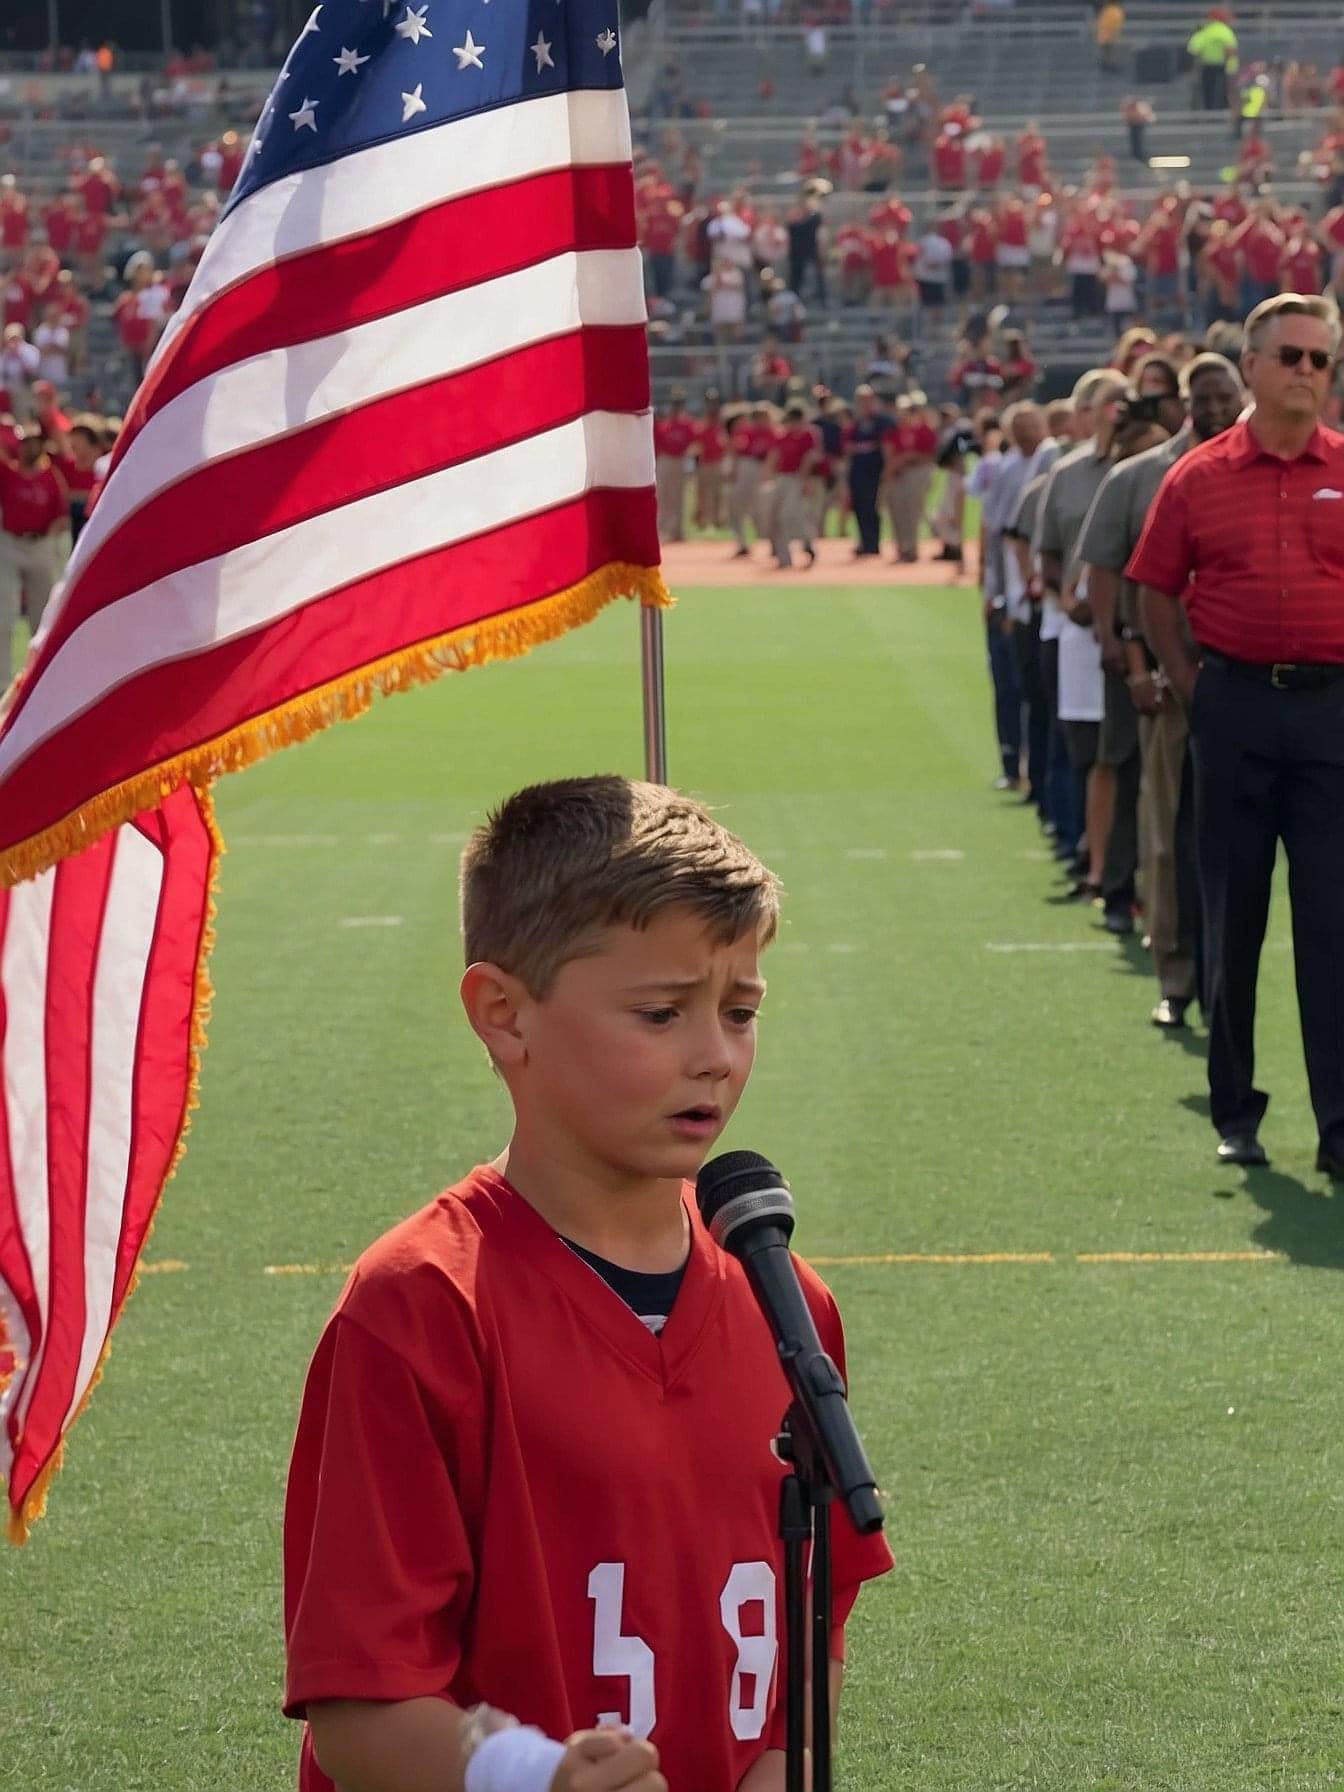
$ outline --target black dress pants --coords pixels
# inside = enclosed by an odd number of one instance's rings
[[[878,554],[880,544],[880,523],[877,504],[882,467],[881,454],[855,454],[850,460],[849,479],[851,503],[858,530],[860,550],[868,554]]]
[[[1196,684],[1191,720],[1199,880],[1203,907],[1211,1117],[1220,1135],[1257,1128],[1269,1099],[1254,1083],[1254,1026],[1257,981],[1278,840],[1287,855],[1299,1011],[1311,1099],[1321,1144],[1344,1157],[1344,679],[1308,688],[1277,689],[1206,657]]]

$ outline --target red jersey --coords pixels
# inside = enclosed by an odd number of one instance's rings
[[[935,176],[941,186],[961,186],[965,183],[966,155],[964,144],[960,136],[940,135],[935,141],[933,149],[933,160]]]
[[[22,248],[27,243],[29,223],[26,198],[16,193],[7,199],[0,199],[0,245],[11,250]]]
[[[68,498],[64,485],[54,467],[50,463],[30,471],[0,464],[0,527],[7,533],[26,536],[45,532],[68,516]]]
[[[1310,294],[1319,293],[1322,288],[1323,253],[1319,245],[1308,236],[1291,238],[1285,246],[1280,267],[1281,283],[1284,291]]]
[[[1018,180],[1023,186],[1042,187],[1045,183],[1045,163],[1046,145],[1043,137],[1033,134],[1024,134],[1017,141]]]
[[[976,171],[978,184],[983,187],[993,187],[1002,180],[1005,166],[1005,153],[1002,145],[998,143],[991,143],[978,151],[976,155]]]
[[[994,262],[998,239],[998,234],[993,220],[982,214],[972,214],[968,237],[967,256],[972,263],[984,264]]]
[[[655,454],[679,458],[684,457],[696,439],[697,427],[695,420],[685,414],[655,420],[654,427]]]
[[[55,457],[54,462],[70,494],[88,496],[96,482],[96,475],[93,468],[81,468],[71,455],[60,455]]]
[[[894,425],[882,434],[882,444],[900,455],[915,455],[924,461],[932,461],[937,447],[937,434],[933,427],[926,423],[903,423]]]
[[[821,443],[819,433],[809,425],[799,424],[777,430],[774,437],[773,450],[779,472],[789,474],[798,473],[807,457],[820,451]]]
[[[1166,213],[1153,217],[1146,231],[1145,267],[1150,275],[1170,276],[1178,273],[1180,265],[1180,223],[1173,217]]]
[[[1280,260],[1285,240],[1282,232],[1269,221],[1258,220],[1250,223],[1238,235],[1237,244],[1244,258],[1248,275],[1253,281],[1264,284],[1277,282]]]
[[[837,231],[835,240],[843,270],[852,273],[871,266],[873,258],[874,235],[859,224],[846,224]]]
[[[875,204],[869,209],[868,220],[870,225],[879,230],[888,229],[902,236],[912,223],[912,213],[898,198],[890,197]]]
[[[999,214],[997,220],[998,240],[1002,246],[1025,249],[1028,245],[1028,223],[1024,207],[1014,204],[1005,207]]]
[[[27,277],[21,274],[14,274],[8,280],[0,290],[0,301],[3,305],[3,321],[5,325],[19,324],[27,328],[32,316],[34,301],[33,289]]]
[[[790,1392],[742,1267],[715,1246],[688,1200],[691,1251],[669,1318],[657,1337],[492,1168],[482,1167],[363,1253],[321,1338],[308,1375],[289,1476],[284,1537],[287,1714],[323,1699],[397,1700],[442,1694],[465,1706],[484,1699],[559,1738],[608,1719],[651,1737],[672,1792],[729,1792],[782,1732],[782,1547],[776,1538],[781,1468],[770,1449]],[[860,1538],[834,1506],[836,1621],[842,1624],[861,1583],[892,1564],[881,1537]],[[844,1343],[834,1302],[812,1270],[798,1269],[825,1348],[841,1363]],[[305,1734],[300,1767],[300,1792],[330,1792]]]
[[[705,465],[716,465],[725,458],[728,447],[728,434],[719,422],[701,418],[696,425],[695,444],[698,463]]]
[[[1185,601],[1195,641],[1230,656],[1253,662],[1344,663],[1344,609],[1338,599],[1344,575],[1344,435],[1318,426],[1301,455],[1289,462],[1263,450],[1247,421],[1240,421],[1222,435],[1187,452],[1168,472],[1150,509],[1125,575]]]
[[[97,172],[89,170],[72,180],[73,189],[80,194],[88,211],[104,214],[109,210],[116,195],[116,182],[105,172]]]
[[[63,204],[52,204],[43,211],[42,218],[47,242],[54,251],[63,256],[70,246],[72,240],[74,219],[69,209]]]
[[[84,255],[93,255],[99,253],[107,237],[108,227],[106,215],[96,210],[91,210],[77,219],[74,229],[74,240],[77,250]]]
[[[1240,262],[1237,250],[1233,247],[1229,247],[1225,239],[1216,244],[1211,243],[1207,247],[1205,253],[1208,266],[1225,293],[1230,288],[1235,288],[1240,278]]]
[[[909,264],[917,250],[894,233],[888,232],[877,237],[871,251],[871,263],[874,286],[884,290],[897,289],[907,284]]]

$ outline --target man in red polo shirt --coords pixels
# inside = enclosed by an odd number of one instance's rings
[[[22,602],[35,631],[58,572],[58,537],[68,538],[69,496],[64,482],[47,455],[42,427],[33,424],[22,431],[15,453],[0,448],[0,684],[7,684],[11,667],[12,635]]]
[[[723,464],[728,451],[728,435],[723,420],[721,403],[718,391],[710,388],[704,395],[704,412],[697,424],[692,450],[695,461],[695,507],[696,525],[700,530],[716,529],[722,526],[724,509]]]
[[[683,388],[675,387],[669,395],[669,407],[654,423],[655,465],[659,538],[664,541],[682,541],[685,533],[685,465],[688,454],[696,438],[697,424],[687,411]]]
[[[800,543],[809,568],[815,561],[806,495],[810,476],[821,455],[821,439],[818,431],[808,423],[804,406],[795,403],[788,406],[766,462],[764,477],[770,488],[767,531],[778,567],[785,569],[792,567],[792,542]]]
[[[1176,462],[1160,487],[1126,574],[1141,586],[1145,631],[1170,682],[1189,707],[1206,961],[1210,1106],[1221,1162],[1262,1166],[1267,1160],[1257,1134],[1269,1097],[1254,1086],[1254,1023],[1257,978],[1278,839],[1288,858],[1299,1010],[1319,1146],[1317,1168],[1344,1179],[1344,660],[1344,436],[1320,426],[1339,345],[1341,325],[1333,303],[1317,295],[1283,294],[1259,304],[1246,321],[1243,367],[1255,405],[1249,416]]]

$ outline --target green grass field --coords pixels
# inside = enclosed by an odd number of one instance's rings
[[[1344,1447],[1337,1382],[1344,1345],[1344,1208],[1316,1175],[1281,902],[1261,983],[1261,1080],[1276,1094],[1264,1133],[1276,1167],[1248,1175],[1214,1166],[1198,1040],[1157,1035],[1143,956],[1096,931],[1092,914],[1047,903],[1057,881],[1027,812],[997,795],[978,607],[968,591],[691,592],[667,623],[671,776],[710,799],[783,875],[787,893],[755,1077],[726,1144],[764,1149],[792,1178],[800,1210],[799,1247],[827,1264],[848,1323],[855,1407],[887,1490],[896,1571],[859,1601],[837,1778],[843,1792],[1259,1791],[1343,1784]],[[489,804],[524,780],[641,764],[636,619],[624,605],[558,644],[396,701],[225,784],[216,1005],[193,1138],[146,1255],[183,1266],[143,1281],[31,1544],[0,1557],[0,1788],[21,1792],[273,1792],[290,1785],[297,1732],[280,1718],[279,1523],[286,1458],[303,1370],[346,1263],[374,1235],[503,1142],[506,1106],[457,1013],[454,877],[459,838]],[[1160,1254],[1154,1261],[1079,1261],[1105,1253]]]

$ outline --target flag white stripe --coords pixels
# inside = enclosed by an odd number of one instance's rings
[[[0,987],[5,992],[6,1016],[3,1050],[3,1084],[17,1220],[31,1269],[41,1331],[16,1411],[21,1426],[31,1401],[47,1339],[50,1243],[46,1063],[46,995],[52,910],[58,866],[37,877],[11,889],[3,952],[0,956]]]
[[[447,122],[417,135],[397,138],[344,156],[326,166],[307,169],[269,183],[241,202],[209,240],[181,309],[168,324],[153,358],[157,362],[190,317],[218,292],[279,259],[313,247],[361,235],[446,200],[558,168],[631,162],[632,150],[625,92],[619,89],[540,96]]]
[[[63,589],[71,588],[81,569],[127,515],[186,473],[355,406],[427,382],[580,327],[637,324],[645,322],[642,263],[639,250],[567,252],[532,266],[308,343],[258,354],[212,375],[175,397],[137,436],[93,512],[67,568]]]
[[[96,1367],[110,1322],[116,1259],[129,1176],[137,1041],[144,988],[164,876],[164,854],[131,825],[123,825],[117,832],[94,977],[84,1251],[85,1293],[84,1333],[74,1392],[61,1431],[71,1423]]]
[[[593,487],[638,488],[651,486],[655,477],[648,415],[591,412],[564,425],[310,518],[154,582],[90,617],[61,645],[0,744],[0,785],[31,750],[120,684],[152,666],[169,663],[266,626],[336,589],[419,555],[569,502]]]
[[[13,1460],[13,1449],[9,1439],[7,1421],[9,1410],[23,1386],[23,1373],[29,1346],[27,1328],[16,1298],[4,1279],[0,1277],[0,1323],[16,1362],[16,1370],[12,1380],[0,1390],[0,1474],[7,1477]]]

